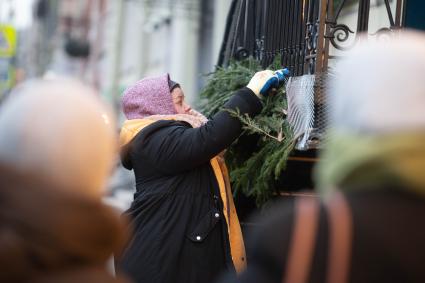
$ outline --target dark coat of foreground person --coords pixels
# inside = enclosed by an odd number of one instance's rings
[[[45,181],[37,178],[32,175],[20,173],[6,166],[0,166],[0,282],[63,283],[74,283],[78,282],[91,283],[130,282],[122,277],[116,278],[108,271],[106,265],[113,252],[119,252],[125,244],[126,237],[118,213],[94,198],[84,197],[80,194],[73,194],[71,190],[60,189]]]
[[[349,273],[347,282],[373,283],[380,282],[425,282],[425,273],[423,265],[425,261],[425,226],[423,222],[425,215],[425,198],[419,198],[413,193],[405,192],[405,188],[387,187],[364,188],[359,192],[346,193],[345,197],[349,206],[353,230],[351,236],[350,246]],[[222,283],[269,283],[288,282],[283,280],[283,276],[288,276],[289,256],[294,233],[294,220],[298,215],[294,208],[294,200],[287,200],[270,211],[267,215],[268,219],[263,222],[256,232],[252,232],[247,241],[248,259],[249,264],[247,270],[237,279],[233,274],[221,280]],[[311,265],[306,270],[305,281],[297,281],[314,283],[327,282],[330,254],[330,230],[329,209],[322,204],[319,208],[318,219],[318,226],[314,235],[314,247],[311,252]],[[295,269],[303,267],[298,265]]]

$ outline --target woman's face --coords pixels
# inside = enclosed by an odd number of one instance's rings
[[[185,97],[183,92],[180,87],[176,87],[172,90],[171,94],[173,101],[174,106],[177,113],[178,114],[189,114],[191,110],[191,109],[190,105],[186,104],[184,100]]]

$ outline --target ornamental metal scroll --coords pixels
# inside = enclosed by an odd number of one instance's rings
[[[377,0],[373,1],[369,0],[360,0],[356,1],[350,0],[328,0],[326,7],[326,18],[321,20],[325,25],[324,43],[322,43],[324,47],[323,65],[326,69],[328,59],[336,57],[328,53],[330,45],[339,51],[347,51],[356,45],[359,33],[367,32],[371,36],[376,36],[378,40],[385,36],[391,36],[394,30],[400,29],[403,25],[402,20],[402,16],[406,0]],[[383,4],[387,15],[389,25],[378,28],[375,32],[369,33],[369,23],[371,8],[371,4],[377,5],[377,3]],[[355,31],[346,24],[340,22],[341,12],[349,7],[354,5],[357,5],[357,23]],[[390,1],[395,3],[395,13],[393,14]]]

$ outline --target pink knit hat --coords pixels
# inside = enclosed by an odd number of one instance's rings
[[[148,77],[141,80],[129,87],[124,91],[122,99],[123,111],[127,119],[141,119],[151,115],[164,115],[177,114],[175,109],[170,91],[169,81],[170,81],[168,72],[160,76],[154,77]]]

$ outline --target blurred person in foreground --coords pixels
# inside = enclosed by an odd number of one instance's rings
[[[230,275],[220,282],[266,283],[285,282],[291,283],[318,282],[343,283],[348,282],[374,283],[379,282],[425,282],[425,227],[423,223],[425,216],[425,40],[424,33],[403,32],[393,32],[389,40],[365,42],[364,38],[335,68],[335,78],[331,80],[329,101],[330,115],[330,127],[329,138],[316,169],[317,188],[322,194],[322,199],[304,197],[296,200],[286,200],[270,211],[258,229],[250,235],[248,242],[250,253],[248,268],[239,278]]]
[[[121,132],[122,160],[124,167],[134,170],[137,190],[132,205],[126,213],[130,217],[135,232],[131,243],[117,263],[117,269],[128,274],[137,282],[170,283],[208,283],[215,279],[219,273],[226,270],[241,271],[245,266],[245,250],[238,218],[235,210],[227,171],[223,159],[218,155],[240,135],[242,128],[240,121],[225,110],[218,113],[209,121],[201,114],[193,110],[186,104],[184,94],[179,84],[172,81],[167,73],[161,76],[145,78],[128,88],[123,94],[123,110],[128,120],[124,124]],[[240,113],[254,116],[262,110],[261,98],[278,74],[270,70],[265,70],[254,75],[248,85],[236,92],[223,107],[229,109],[239,109]]]
[[[122,278],[116,279],[107,271],[106,263],[113,253],[123,247],[125,239],[125,227],[121,222],[118,212],[102,203],[101,199],[107,178],[114,163],[116,152],[116,137],[113,118],[107,107],[100,102],[95,92],[79,83],[70,81],[60,80],[56,81],[36,81],[25,83],[12,92],[0,109],[0,267],[0,282],[124,282]]]

